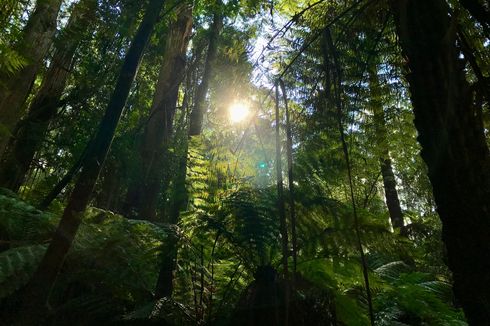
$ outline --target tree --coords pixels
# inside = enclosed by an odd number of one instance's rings
[[[470,323],[477,325],[485,325],[490,318],[490,256],[490,248],[488,240],[490,236],[490,156],[478,112],[481,108],[475,105],[471,89],[467,81],[455,40],[456,33],[454,17],[449,16],[447,4],[443,0],[428,1],[390,1],[394,14],[401,47],[408,60],[406,77],[408,81],[415,115],[415,125],[419,134],[418,139],[422,147],[421,155],[427,165],[429,178],[431,182],[438,212],[443,225],[443,239],[447,249],[448,265],[453,274],[455,295],[462,306]]]
[[[114,133],[123,110],[133,81],[137,72],[144,50],[152,32],[154,26],[158,20],[164,1],[160,0],[151,0],[146,7],[145,14],[126,56],[114,90],[104,116],[101,122],[86,162],[83,167],[57,229],[49,246],[35,273],[22,293],[23,297],[22,307],[18,312],[19,324],[24,325],[36,324],[41,316],[50,293],[67,253],[70,248],[80,224],[82,215],[88,203],[102,166],[113,139]]]
[[[191,112],[190,119],[189,135],[192,136],[200,135],[201,133],[205,111],[205,98],[208,91],[210,79],[212,78],[213,70],[217,54],[220,33],[222,29],[223,23],[222,5],[220,0],[217,1],[217,2],[212,24],[210,28],[208,46],[204,70],[201,81],[196,91],[194,106]]]
[[[221,11],[221,1],[217,0],[216,10],[210,30],[207,53],[201,81],[197,88],[192,109],[190,115],[188,133],[189,138],[201,135],[204,113],[205,100],[217,54],[219,36],[222,28],[223,18]],[[184,208],[187,198],[186,180],[187,172],[188,141],[184,141],[184,149],[181,153],[181,157],[177,157],[177,169],[174,180],[173,191],[173,198],[170,209],[169,216],[169,221],[171,225],[176,225],[179,221],[180,211]],[[175,234],[170,236],[167,244],[166,244],[156,290],[156,297],[170,297],[173,291],[174,271],[176,267],[179,237]]]
[[[168,156],[168,148],[173,132],[173,121],[176,109],[179,86],[185,76],[186,52],[192,25],[192,7],[184,3],[178,10],[176,21],[170,24],[167,36],[164,56],[148,120],[146,124],[140,149],[142,168],[142,178],[137,181],[137,189],[128,191],[135,193],[138,206],[139,218],[155,220],[157,213],[157,200],[161,190],[164,168],[169,165]]]
[[[57,46],[49,68],[44,77],[40,88],[29,107],[27,116],[18,123],[5,153],[0,164],[0,186],[10,189],[17,192],[25,178],[35,154],[39,149],[46,135],[49,123],[56,115],[61,103],[61,97],[74,62],[76,51],[80,43],[86,36],[88,32],[87,28],[95,17],[96,2],[92,0],[83,0],[75,5],[66,28],[57,42]]]
[[[370,104],[373,115],[376,142],[378,147],[381,152],[380,163],[381,173],[383,181],[386,203],[389,213],[392,226],[396,229],[400,230],[401,233],[404,233],[403,227],[404,227],[403,215],[400,204],[396,187],[396,181],[389,152],[388,141],[388,134],[386,128],[386,124],[385,115],[382,102],[380,85],[377,68],[373,67],[369,72],[370,100]]]
[[[61,4],[62,0],[41,0],[36,2],[36,8],[30,17],[24,30],[22,37],[15,46],[15,50],[23,56],[29,62],[11,76],[5,72],[1,72],[0,79],[0,114],[1,118],[0,147],[0,155],[2,155],[9,138],[13,131],[16,124],[19,120],[24,112],[25,103],[30,92],[35,78],[51,45],[56,28],[57,17]]]

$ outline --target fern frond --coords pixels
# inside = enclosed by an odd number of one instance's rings
[[[4,252],[0,253],[0,299],[4,298],[11,294],[24,285],[25,285],[35,270],[38,264],[42,258],[46,250],[47,246],[45,245],[33,245],[29,246],[24,246],[10,249]]]

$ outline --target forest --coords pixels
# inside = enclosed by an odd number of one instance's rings
[[[0,325],[151,325],[316,326],[490,325],[490,2],[486,0],[0,0]]]

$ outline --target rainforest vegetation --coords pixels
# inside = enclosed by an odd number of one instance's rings
[[[490,2],[481,0],[0,0],[0,325],[309,325],[490,325]]]

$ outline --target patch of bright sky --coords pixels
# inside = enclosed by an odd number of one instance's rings
[[[77,0],[66,0],[62,2],[61,9],[58,18],[58,30],[60,30],[65,27],[68,22],[69,16],[69,10],[72,6],[75,3],[80,1]]]

